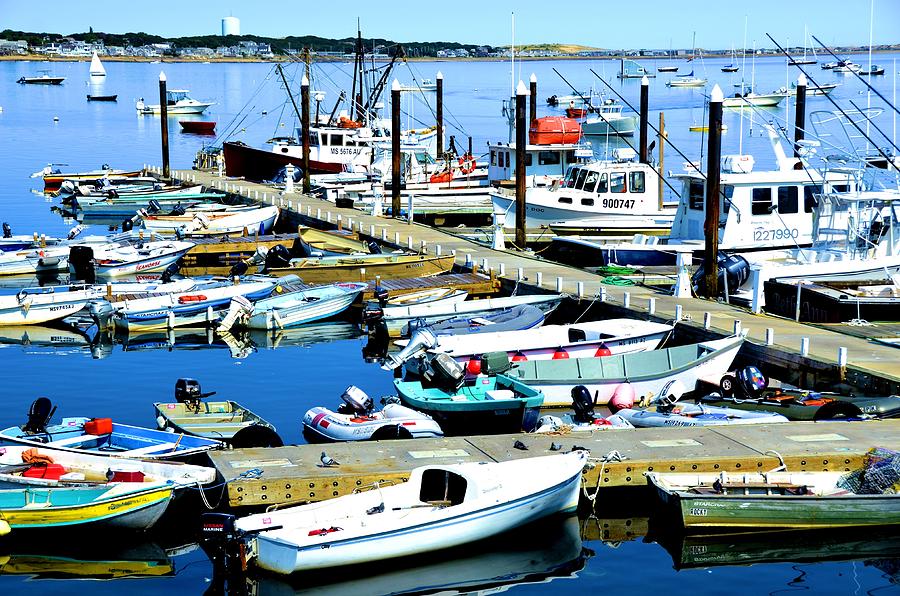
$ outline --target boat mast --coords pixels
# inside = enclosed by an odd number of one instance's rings
[[[515,97],[515,14],[513,11],[511,14],[511,87],[510,98]]]
[[[279,73],[285,86],[286,91],[293,106],[296,118],[300,121],[303,120],[299,110],[294,98],[291,92],[290,87],[284,73],[281,63],[277,63],[276,66]]]
[[[745,93],[745,82],[744,78],[746,71],[746,52],[747,30],[748,16],[745,14],[743,46],[742,52],[741,81],[740,93],[743,97]],[[738,154],[742,156],[743,132],[743,119],[744,101],[742,101],[740,107],[739,145],[739,150]]]
[[[355,95],[357,121],[363,122],[363,114],[362,97],[364,82],[364,48],[361,35],[361,31],[358,18],[357,56],[358,54],[357,71],[354,77],[358,76],[359,80],[359,86]]]

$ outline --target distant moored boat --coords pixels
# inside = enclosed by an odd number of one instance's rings
[[[198,134],[215,134],[216,122],[212,121],[184,120],[179,120],[179,124],[182,128],[182,132]]]

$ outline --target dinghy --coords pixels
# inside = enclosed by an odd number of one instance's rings
[[[506,375],[545,393],[545,406],[568,406],[570,388],[574,385],[585,385],[594,397],[597,404],[606,404],[620,386],[627,383],[637,400],[647,400],[658,394],[668,382],[677,380],[691,392],[700,378],[718,378],[730,367],[744,340],[743,336],[733,336],[722,339],[670,348],[596,358],[519,361]]]
[[[106,246],[93,246],[79,245],[71,247],[69,251],[69,269],[78,277],[82,279],[88,278],[91,268],[96,277],[116,277],[125,275],[163,272],[194,246],[193,242],[158,240],[134,244],[122,243]]]
[[[26,288],[13,295],[0,295],[0,325],[28,325],[45,323],[62,319],[79,311],[92,299],[98,295],[97,291],[89,287],[81,286],[51,286],[47,287]]]
[[[17,252],[9,251],[0,253],[0,275],[53,274],[67,270],[69,266],[68,259],[69,247],[47,247],[49,248]]]
[[[387,403],[381,411],[374,411],[374,401],[357,387],[350,385],[341,396],[343,402],[336,412],[323,407],[314,407],[308,410],[303,418],[304,435],[314,440],[345,441],[396,439],[404,438],[443,437],[443,432],[438,424],[430,416],[396,403]]]
[[[87,172],[80,172],[64,173],[51,165],[48,165],[39,172],[32,174],[32,177],[42,177],[44,184],[44,188],[45,192],[57,190],[65,180],[71,180],[81,182],[97,181],[103,178],[131,178],[140,176],[144,173],[140,170],[129,171],[118,169],[114,169],[104,164],[101,169]]]
[[[224,331],[236,325],[253,329],[277,330],[291,327],[337,315],[350,307],[369,285],[364,283],[338,283],[325,286],[312,287],[290,292],[278,293],[266,298],[258,299],[252,305],[248,300],[234,298],[219,328]]]
[[[690,534],[725,530],[737,532],[783,529],[800,529],[890,526],[900,525],[900,495],[885,483],[897,482],[900,457],[897,453],[884,449],[871,450],[863,468],[849,473],[840,471],[802,472],[777,471],[761,473],[669,473],[647,472],[647,479],[660,501]]]
[[[633,429],[634,425],[624,418],[615,414],[605,418],[595,415],[593,397],[584,385],[579,385],[572,388],[571,392],[573,413],[566,413],[541,416],[538,420],[534,433],[552,433],[561,434],[571,432],[588,432],[617,429]]]
[[[21,426],[15,426],[0,430],[0,443],[23,445],[75,452],[84,452],[111,457],[167,460],[190,457],[223,447],[222,443],[216,440],[115,423],[109,418],[95,418],[77,417],[63,418],[59,424],[49,424],[56,407],[44,396],[34,401],[30,409],[28,422]]]
[[[373,281],[378,277],[383,280],[416,277],[428,277],[450,272],[454,267],[455,255],[446,255],[438,256],[422,254],[377,254],[291,258],[290,251],[282,246],[280,251],[277,245],[268,251],[265,261],[265,271],[275,275],[295,274],[308,284],[320,284],[340,282]],[[277,257],[272,253],[280,253]]]
[[[278,218],[280,210],[275,206],[248,208],[242,206],[237,208],[233,207],[214,212],[204,211],[189,211],[182,215],[151,215],[145,210],[141,212],[142,228],[158,232],[176,232],[185,236],[201,236],[240,233],[244,230],[257,231],[261,234],[269,233]]]
[[[422,372],[423,380],[394,380],[395,388],[403,404],[426,413],[435,418],[447,434],[491,434],[534,430],[539,416],[539,409],[545,400],[541,391],[500,373],[509,368],[509,362],[504,351],[485,355],[476,367],[471,366],[466,369],[446,354],[438,354],[429,359],[427,369]]]
[[[243,547],[251,564],[272,572],[285,574],[416,555],[470,543],[501,533],[551,515],[576,510],[579,500],[582,470],[587,461],[587,451],[575,451],[567,454],[520,459],[498,463],[469,463],[423,466],[412,470],[409,481],[311,504],[285,508],[238,519],[224,514],[204,514],[203,519],[203,546],[215,561]]]
[[[442,301],[410,306],[392,306],[376,307],[370,304],[363,314],[364,320],[371,324],[383,321],[391,336],[404,336],[410,334],[410,322],[415,320],[417,326],[439,323],[455,317],[466,316],[472,317],[486,315],[500,310],[523,305],[531,305],[541,309],[546,314],[552,312],[558,305],[562,299],[561,295],[552,294],[550,295],[538,295],[518,296],[446,303]]]
[[[423,290],[394,296],[388,296],[384,304],[391,307],[398,306],[414,306],[439,303],[448,304],[456,303],[465,301],[468,296],[468,292],[464,290],[452,288],[431,288]],[[375,288],[375,294],[378,295],[380,288]]]
[[[597,357],[655,349],[674,330],[671,325],[633,319],[609,319],[600,321],[567,325],[551,325],[525,331],[484,331],[474,335],[437,335],[427,328],[417,330],[409,341],[403,340],[395,342],[401,346],[420,346],[414,351],[405,350],[396,356],[390,357],[386,367],[394,368],[423,350],[448,353],[461,363],[486,352],[505,351],[513,361]]]
[[[509,331],[518,331],[540,327],[545,321],[547,313],[540,308],[529,304],[525,304],[483,314],[457,316],[435,324],[425,325],[433,331],[437,336],[454,335],[469,335],[494,332]],[[418,320],[412,320],[410,324],[412,334],[424,324]]]
[[[633,409],[627,408],[615,411],[616,415],[620,416],[637,428],[680,426],[707,426],[738,425],[787,422],[787,418],[779,414],[762,411],[756,412],[717,406],[684,403],[670,406],[658,406],[654,409]]]
[[[183,378],[176,380],[175,391],[175,403],[153,403],[159,428],[168,432],[181,433],[223,441],[234,447],[283,447],[283,442],[278,435],[274,426],[248,409],[233,401],[203,401],[217,392],[202,393],[199,382],[194,379]]]

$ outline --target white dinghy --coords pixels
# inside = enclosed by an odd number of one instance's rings
[[[579,499],[582,473],[589,453],[580,450],[565,454],[522,459],[496,463],[468,463],[424,466],[412,470],[408,482],[365,491],[315,503],[252,515],[236,520],[222,514],[207,514],[203,516],[204,548],[220,552],[228,545],[245,548],[249,562],[265,570],[283,574],[403,557],[462,545],[493,536],[547,516],[576,510]],[[229,536],[226,529],[235,527],[236,535]]]

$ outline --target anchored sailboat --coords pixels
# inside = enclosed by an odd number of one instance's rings
[[[91,76],[106,76],[106,71],[102,64],[96,51],[94,51],[92,55],[91,63],[89,72]]]

